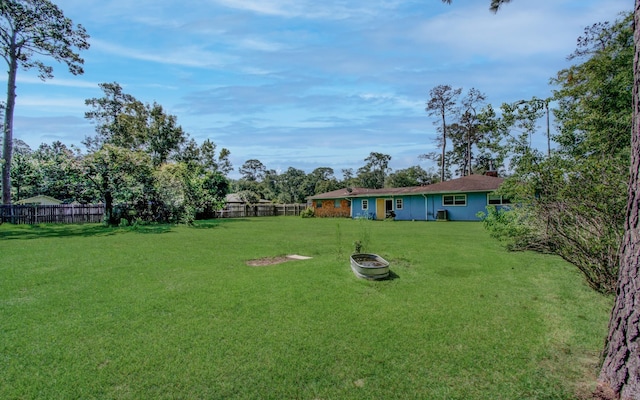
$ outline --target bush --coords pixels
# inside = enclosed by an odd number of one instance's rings
[[[307,208],[300,213],[300,216],[303,218],[311,218],[315,217],[315,213],[313,208],[309,207],[310,208]]]

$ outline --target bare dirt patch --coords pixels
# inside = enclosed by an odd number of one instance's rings
[[[293,261],[309,259],[310,257],[301,256],[297,255],[287,255],[289,256],[266,257],[257,259],[249,260],[245,263],[249,266],[255,266],[253,267],[275,265],[290,261]]]

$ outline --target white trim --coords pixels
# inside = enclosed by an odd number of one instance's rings
[[[443,194],[442,197],[442,206],[451,207],[466,207],[468,204],[467,194]],[[456,197],[463,197],[464,199],[464,204],[456,204],[457,200],[456,201]],[[445,204],[445,197],[452,197],[452,204]]]
[[[395,198],[394,207],[394,209],[399,210],[403,210],[404,206],[404,199],[402,198]]]

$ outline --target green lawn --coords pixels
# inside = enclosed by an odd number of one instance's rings
[[[586,286],[576,269],[556,257],[531,253],[509,253],[490,238],[479,223],[389,222],[271,217],[239,220],[202,221],[193,227],[104,228],[96,225],[74,226],[0,226],[0,399],[95,399],[571,399],[589,391],[605,336],[612,299],[598,295]],[[368,251],[380,254],[391,263],[392,279],[375,282],[357,279],[348,266],[354,240],[364,240]],[[261,267],[246,266],[246,260],[296,253],[314,258]]]

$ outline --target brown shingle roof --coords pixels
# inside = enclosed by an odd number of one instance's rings
[[[309,200],[332,199],[354,197],[364,197],[410,195],[430,194],[439,193],[482,192],[490,192],[498,189],[504,180],[503,178],[481,175],[471,175],[426,186],[420,186],[397,188],[369,189],[365,188],[353,188],[341,189],[308,197]]]

